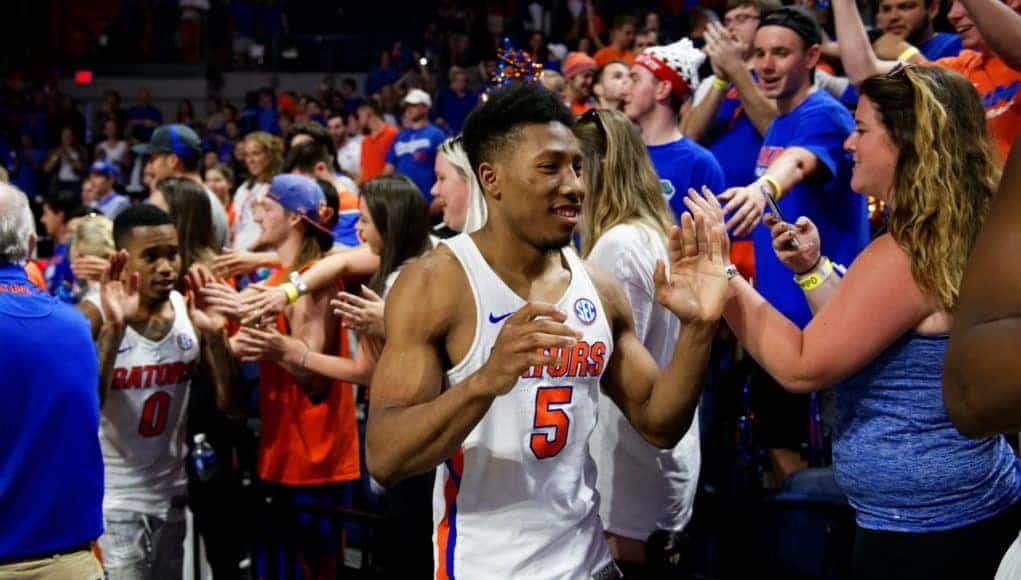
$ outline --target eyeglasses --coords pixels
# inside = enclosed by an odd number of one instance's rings
[[[732,24],[743,24],[751,20],[756,20],[756,21],[760,19],[759,15],[756,15],[748,13],[740,13],[732,16],[728,16],[724,18],[724,25],[729,26]]]

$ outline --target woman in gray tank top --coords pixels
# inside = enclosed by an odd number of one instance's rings
[[[741,342],[772,376],[790,392],[811,392],[834,386],[837,403],[832,456],[838,481],[856,512],[857,530],[853,562],[855,578],[990,578],[1021,523],[1021,486],[1016,458],[1003,438],[968,439],[959,433],[948,418],[941,392],[942,365],[964,265],[986,214],[999,175],[981,101],[968,80],[946,69],[906,67],[862,82],[855,131],[844,144],[854,161],[851,189],[886,202],[890,206],[889,232],[874,239],[846,270],[820,255],[818,230],[806,217],[787,224],[774,215],[767,219],[777,257],[795,273],[794,280],[812,307],[813,319],[802,332],[767,303],[739,276],[731,281],[725,317]],[[689,196],[688,207],[722,220],[722,213],[713,196]]]

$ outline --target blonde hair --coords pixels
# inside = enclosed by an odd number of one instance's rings
[[[614,226],[635,221],[646,225],[661,236],[664,243],[669,229],[674,223],[674,218],[663,196],[661,186],[637,127],[621,112],[614,110],[592,110],[581,117],[573,129],[582,149],[584,160],[583,169],[588,190],[583,205],[581,232],[582,236],[581,256],[587,257],[600,237]]]
[[[73,239],[70,249],[71,256],[77,254],[91,256],[107,259],[115,252],[115,246],[113,238],[113,222],[104,216],[97,214],[91,214],[78,219],[72,235]]]
[[[913,278],[921,290],[937,300],[943,309],[950,310],[956,304],[964,268],[986,216],[1000,175],[992,142],[989,137],[983,104],[971,82],[955,72],[939,67],[905,67],[886,75],[874,76],[862,82],[860,93],[875,104],[879,117],[891,140],[900,150],[895,171],[889,228],[891,235],[909,255]]]
[[[444,141],[439,148],[439,154],[456,169],[458,173],[467,182],[468,196],[466,202],[466,215],[462,233],[471,233],[481,228],[486,222],[488,218],[488,212],[482,189],[464,149],[461,136],[457,136]]]
[[[278,137],[266,132],[259,131],[248,134],[242,141],[247,148],[254,144],[259,147],[265,152],[269,159],[266,171],[266,175],[260,176],[250,176],[250,182],[268,182],[275,176],[281,172],[283,164],[283,141]]]

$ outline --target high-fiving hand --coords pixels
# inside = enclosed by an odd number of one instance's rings
[[[670,280],[666,278],[665,265],[658,261],[654,275],[657,302],[670,310],[684,322],[717,322],[722,315],[727,293],[726,258],[723,250],[727,245],[725,232],[721,226],[710,227],[704,215],[693,217],[688,212],[681,215],[681,228],[672,227],[668,240],[668,249],[670,261]]]
[[[108,323],[118,326],[123,326],[136,315],[139,305],[139,282],[140,278],[137,272],[127,276],[126,269],[128,254],[126,250],[121,250],[110,257],[108,267],[104,269],[101,277],[100,296],[104,319]]]

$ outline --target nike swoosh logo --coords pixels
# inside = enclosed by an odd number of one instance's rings
[[[500,316],[496,316],[492,313],[489,314],[489,321],[494,324],[498,323],[513,314],[513,312],[509,312]]]
[[[134,347],[131,346],[126,346],[128,347],[120,348],[117,350],[117,354],[122,354],[129,351]]]

